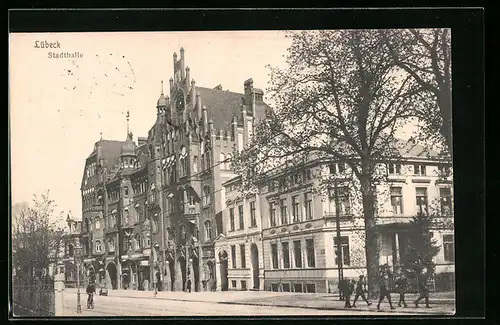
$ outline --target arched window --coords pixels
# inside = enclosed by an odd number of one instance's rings
[[[198,171],[198,158],[199,157],[195,156],[193,158],[193,173],[197,173]]]
[[[72,257],[74,253],[74,248],[72,244],[69,244],[68,247],[68,256]]]
[[[225,167],[228,171],[229,170],[231,169],[231,162],[232,156],[229,152],[226,156],[226,160]]]
[[[139,234],[135,234],[134,239],[134,250],[139,250],[140,248],[140,238]]]
[[[185,225],[181,225],[180,230],[180,236],[181,240],[186,240],[186,229]]]
[[[129,212],[128,208],[125,208],[124,213],[124,223],[127,224],[128,224],[130,220],[129,216]]]
[[[96,217],[95,220],[95,229],[100,229],[100,223],[101,221],[99,217]]]
[[[206,184],[203,188],[203,201],[204,205],[209,205],[210,203],[210,187],[207,185]]]
[[[85,231],[88,232],[90,231],[89,222],[89,220],[87,219],[85,219]]]
[[[99,240],[98,239],[95,243],[95,249],[96,253],[98,253],[102,252],[102,250],[101,241]]]
[[[113,252],[115,249],[115,242],[113,238],[110,238],[109,241],[109,248],[110,252]]]
[[[180,158],[179,162],[180,160],[181,170],[181,176],[185,176],[187,172],[186,170],[185,157],[180,157]]]
[[[210,240],[212,239],[212,226],[211,221],[207,220],[204,225],[205,225],[205,239]]]

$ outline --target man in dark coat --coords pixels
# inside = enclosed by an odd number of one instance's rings
[[[343,290],[345,301],[345,308],[352,308],[350,301],[351,296],[354,291],[355,283],[355,281],[353,280],[344,280],[344,292]]]
[[[419,307],[418,302],[419,304],[420,300],[425,299],[426,307],[427,308],[432,308],[429,303],[429,291],[427,281],[427,272],[424,268],[419,274],[417,278],[418,284],[417,283],[419,294],[420,294],[418,298],[414,303],[417,308]]]
[[[405,294],[407,290],[408,282],[408,280],[403,270],[400,270],[398,274],[397,275],[395,283],[398,291],[399,293],[399,299],[398,306],[401,307],[402,305],[407,308],[407,305],[405,301]]]
[[[386,297],[388,301],[391,309],[395,309],[395,307],[393,307],[390,295],[389,282],[389,278],[388,274],[383,274],[380,281],[379,286],[380,293],[379,300],[377,306],[377,310],[381,311],[380,310],[380,304]]]
[[[368,301],[365,295],[366,289],[366,282],[364,276],[365,275],[360,275],[356,285],[355,297],[353,303],[352,307],[356,307],[356,302],[360,296],[362,299],[362,300],[366,302],[369,307],[372,303]]]

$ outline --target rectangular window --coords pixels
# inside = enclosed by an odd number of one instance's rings
[[[426,176],[426,166],[422,164],[415,164],[414,167],[414,175]]]
[[[246,259],[245,248],[245,244],[241,244],[243,245],[240,245],[240,252],[241,264],[241,268],[246,268]]]
[[[302,256],[301,241],[299,240],[293,242],[294,248],[294,257],[295,267],[298,268],[302,268]]]
[[[315,284],[307,284],[305,285],[306,289],[306,292],[309,293],[316,293],[315,286]]]
[[[290,284],[288,283],[283,283],[282,286],[283,292],[290,292]]]
[[[231,247],[231,254],[232,264],[232,268],[236,268],[237,267],[236,264],[236,247],[237,246],[233,245]]]
[[[340,251],[341,256],[343,265],[345,266],[349,266],[350,264],[350,255],[349,242],[349,238],[346,236],[341,236],[340,239],[341,248]],[[337,266],[338,264],[339,266],[337,245],[334,248],[336,253],[335,262]],[[335,237],[335,245],[336,243],[337,237],[336,239]]]
[[[301,293],[303,292],[302,289],[303,291],[302,287],[302,283],[295,283],[293,286],[293,291],[296,292]]]
[[[417,214],[421,214],[426,215],[428,214],[428,205],[427,188],[416,188],[416,198]]]
[[[279,287],[277,283],[273,283],[272,285],[271,283],[271,291],[276,292],[280,291],[279,290]]]
[[[236,280],[232,280],[231,283],[232,283],[232,287],[235,288],[237,287],[237,281]]]
[[[271,227],[275,227],[277,225],[276,218],[276,212],[275,203],[273,202],[269,202],[270,221],[270,225]]]
[[[239,216],[239,230],[244,229],[244,218],[243,207],[241,204],[238,208]]]
[[[329,165],[329,173],[332,175],[336,175],[337,173],[337,166],[336,164],[333,164]]]
[[[126,198],[129,194],[129,192],[128,187],[124,187],[124,194]]]
[[[337,193],[339,205],[339,214],[342,215],[346,215],[350,214],[350,205],[349,188],[347,187],[338,187],[337,189]],[[335,189],[331,189],[330,192],[330,213],[335,214],[337,213],[335,205],[336,201],[335,196]]]
[[[444,260],[450,262],[454,262],[454,235],[450,234],[446,235],[443,235],[443,246]]]
[[[280,245],[282,245],[282,252],[283,264],[283,268],[290,268],[290,259],[289,248],[289,244],[288,242],[284,242]]]
[[[312,239],[306,239],[306,247],[307,257],[308,267],[315,267],[315,251],[314,240]]]
[[[287,207],[286,203],[286,199],[282,199],[281,201],[280,199],[280,208],[281,224],[284,225],[288,224]]]
[[[388,174],[391,175],[400,175],[401,173],[401,164],[389,163],[388,166]]]
[[[235,223],[234,208],[230,208],[229,213],[230,211],[230,230],[233,231],[235,230]]]
[[[402,215],[403,213],[403,208],[402,191],[402,187],[392,187],[390,188],[391,202],[393,214],[398,215]]]
[[[245,280],[241,280],[241,290],[247,290],[247,282]]]
[[[452,206],[451,189],[449,188],[440,188],[440,195],[441,211],[441,215],[446,216],[450,216],[452,213]]]
[[[298,196],[293,196],[292,199],[292,208],[293,218],[293,222],[300,222],[301,220],[299,203]]]
[[[250,203],[250,208],[251,226],[253,227],[257,226],[256,213],[256,205],[255,201],[251,202]]]
[[[278,269],[278,249],[277,244],[271,244],[271,249],[272,267],[274,269]]]
[[[305,195],[304,193],[305,207],[306,220],[310,220],[313,219],[312,202],[312,194],[310,193],[306,193]]]

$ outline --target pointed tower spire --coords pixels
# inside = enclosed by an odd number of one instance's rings
[[[163,95],[164,94],[163,89],[163,80],[161,80],[161,94]]]
[[[100,132],[100,140],[102,141],[103,140],[102,136],[102,132]]]
[[[130,138],[131,140],[132,136],[132,132],[131,134],[130,129],[129,122],[130,114],[128,110],[126,115],[127,125],[127,138]]]

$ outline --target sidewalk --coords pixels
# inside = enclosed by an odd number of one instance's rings
[[[118,290],[110,290],[107,295],[111,297],[144,298],[160,299],[193,302],[209,302],[223,304],[229,304],[263,306],[288,307],[328,310],[344,309],[344,301],[339,301],[337,296],[330,294],[293,293],[281,292],[259,291],[235,291],[213,292],[158,292],[155,297],[154,292],[150,291]],[[418,309],[414,307],[413,302],[417,298],[418,294],[407,294],[405,298],[410,308],[398,308],[398,312],[413,313],[452,313],[455,309],[454,291],[446,293],[436,293],[431,296],[430,303],[436,307],[432,309],[420,308]],[[356,308],[350,310],[366,310],[367,306],[363,301],[359,301]],[[396,307],[399,299],[399,294],[392,294],[391,297]],[[69,293],[76,293],[75,289],[65,289]],[[387,308],[387,302],[383,302],[383,308]],[[376,305],[376,301],[372,301],[373,303],[372,308]]]

